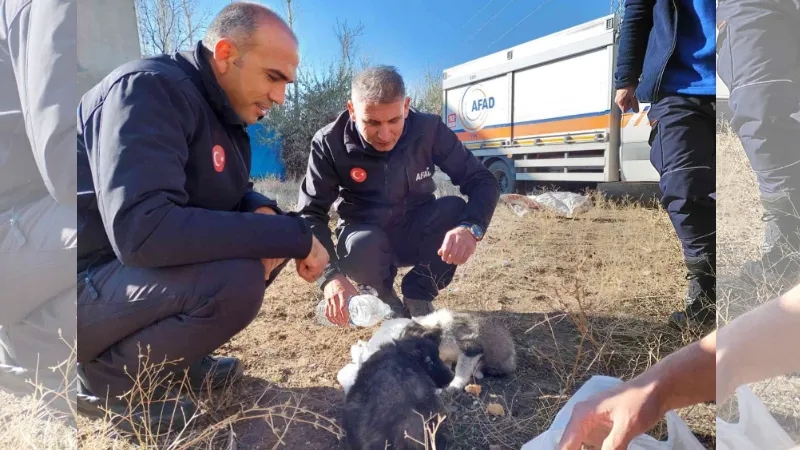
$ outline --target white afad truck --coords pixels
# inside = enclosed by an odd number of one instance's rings
[[[595,183],[658,183],[659,177],[650,160],[649,139],[651,128],[647,115],[650,105],[643,102],[638,113],[623,114],[614,104],[613,80],[617,47],[615,15],[609,15],[446,69],[443,73],[443,119],[459,138],[496,176],[503,193],[513,192],[519,181]]]

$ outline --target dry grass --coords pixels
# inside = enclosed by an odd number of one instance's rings
[[[668,314],[681,307],[686,284],[679,243],[664,210],[628,202],[614,202],[592,193],[594,210],[571,220],[541,210],[521,217],[501,204],[485,239],[470,262],[460,268],[451,286],[437,299],[437,306],[490,314],[505,322],[514,335],[519,358],[519,370],[511,377],[479,380],[483,392],[476,396],[465,393],[444,396],[447,414],[440,427],[457,449],[486,448],[516,449],[548,427],[559,409],[579,386],[595,373],[629,379],[697,336],[675,334],[665,325]],[[78,445],[84,449],[168,448],[173,449],[241,448],[344,449],[338,424],[342,395],[335,375],[350,359],[350,347],[357,339],[368,339],[374,330],[324,327],[315,324],[312,311],[321,296],[317,288],[301,281],[294,273],[286,272],[267,292],[261,313],[251,325],[218,351],[223,354],[241,357],[246,369],[244,380],[219,392],[203,394],[197,399],[202,408],[187,428],[165,437],[143,436],[122,438],[114,434],[106,421],[79,420]],[[722,205],[719,216],[740,217],[749,203],[734,200],[724,192],[745,193],[740,184],[749,169],[739,160],[726,163],[725,158],[737,152],[722,135],[718,161],[727,172],[719,178]],[[707,446],[713,448],[715,407],[701,404],[678,412]],[[260,180],[257,188],[277,199],[282,207],[293,210],[297,197],[297,184]],[[722,242],[747,241],[748,231],[737,224],[720,232]],[[40,448],[58,448],[53,431],[42,431]],[[502,417],[487,414],[487,404],[499,403],[506,412]],[[758,245],[740,250],[740,260],[753,255]],[[458,194],[456,189],[443,183],[440,194]],[[740,261],[724,255],[720,258],[732,268]],[[650,432],[664,438],[664,424]],[[4,405],[0,417],[8,416]]]
[[[761,219],[763,209],[759,200],[757,182],[740,141],[729,127],[724,127],[717,137],[717,189],[719,196],[717,206],[718,256],[717,269],[720,279],[718,286],[718,307],[720,323],[724,324],[781,294],[778,287],[762,283],[759,289],[742,295],[736,277],[738,269],[744,262],[756,260],[760,257],[760,249],[763,238],[764,224]],[[750,385],[750,389],[757,395],[787,432],[795,439],[800,440],[800,379],[795,376],[783,376]],[[726,420],[738,420],[735,400],[719,406],[719,416]]]
[[[0,449],[28,449],[67,450],[75,449],[79,443],[73,428],[54,419],[48,410],[44,407],[38,397],[32,397],[18,398],[0,391],[0,431]]]

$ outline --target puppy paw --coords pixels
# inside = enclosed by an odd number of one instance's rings
[[[478,380],[482,380],[484,377],[484,373],[483,375],[482,371],[478,370],[474,375],[474,377]]]
[[[446,387],[444,391],[449,394],[454,394],[462,391],[463,388],[462,388],[458,386],[451,386],[453,385]]]
[[[456,377],[450,384],[446,389],[451,392],[461,391],[465,388],[467,384],[467,380],[462,379],[458,377]]]

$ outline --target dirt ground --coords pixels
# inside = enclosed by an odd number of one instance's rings
[[[486,238],[471,261],[459,268],[455,279],[434,305],[498,316],[513,333],[520,366],[512,377],[480,380],[483,389],[478,398],[464,392],[444,398],[450,413],[442,425],[456,449],[517,449],[547,428],[557,412],[575,390],[594,373],[630,378],[694,337],[677,335],[665,326],[667,314],[681,307],[685,284],[680,247],[666,214],[656,207],[612,203],[595,196],[594,209],[571,220],[540,211],[520,216],[504,204],[499,206]],[[246,366],[245,379],[225,392],[215,395],[199,424],[213,424],[214,432],[207,431],[203,441],[212,448],[271,449],[280,441],[290,449],[344,449],[337,426],[343,394],[335,375],[350,359],[350,346],[360,339],[368,339],[376,329],[342,329],[316,325],[313,309],[322,296],[317,288],[302,281],[293,271],[285,270],[267,292],[262,309],[256,320],[218,353],[240,357]],[[702,441],[713,448],[715,408],[703,404],[680,412]],[[102,448],[101,424],[82,422],[81,432],[84,448]],[[269,183],[260,185],[290,208],[294,196],[290,188]],[[485,413],[488,403],[502,404],[506,414],[499,418]],[[245,420],[234,415],[255,407],[247,416],[256,418]],[[652,433],[663,438],[663,424]]]
[[[513,377],[479,380],[482,390],[478,397],[465,393],[444,397],[449,413],[442,426],[456,449],[517,449],[547,428],[557,412],[581,384],[597,373],[629,379],[697,336],[677,334],[666,327],[666,316],[681,306],[686,283],[679,244],[665,212],[656,206],[609,202],[594,195],[594,209],[571,220],[540,211],[520,216],[504,205],[499,206],[487,236],[471,262],[459,268],[455,280],[436,302],[436,306],[495,315],[512,330],[520,365]],[[360,339],[368,339],[375,329],[340,329],[315,324],[314,309],[322,294],[287,269],[267,292],[260,315],[248,328],[219,350],[219,354],[238,356],[246,366],[245,379],[225,390],[200,399],[204,408],[189,430],[158,441],[139,436],[140,448],[267,449],[344,449],[338,424],[343,395],[335,375],[350,359],[350,346]],[[753,178],[737,140],[724,132],[718,138],[718,269],[722,275],[731,275],[742,262],[757,255],[762,226]],[[797,437],[799,410],[797,378],[786,377],[754,385],[754,389],[788,431]],[[113,439],[104,423],[79,419],[78,447],[86,449],[134,448],[129,439]],[[714,448],[716,405],[698,405],[678,412],[707,448]],[[28,408],[20,403],[14,408],[0,408],[0,425],[7,429],[30,429],[22,413]],[[265,182],[258,186],[290,209],[296,196],[296,185]],[[771,296],[767,291],[745,305],[722,301],[723,322]],[[23,441],[13,433],[0,440],[0,447],[20,446]],[[486,413],[488,403],[501,403],[506,414],[498,417]],[[664,439],[666,429],[663,422],[650,433]],[[723,404],[725,417],[735,417],[735,405]],[[53,440],[45,448],[70,448]]]

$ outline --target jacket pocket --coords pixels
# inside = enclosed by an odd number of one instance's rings
[[[733,89],[732,85],[734,81],[733,78],[733,69],[732,54],[730,46],[730,26],[726,20],[722,20],[717,26],[716,52],[717,58],[716,65],[718,74],[721,81],[725,84],[729,91]]]
[[[16,212],[13,209],[0,215],[0,253],[7,253],[19,251],[25,246],[27,240],[20,225],[19,218]]]

